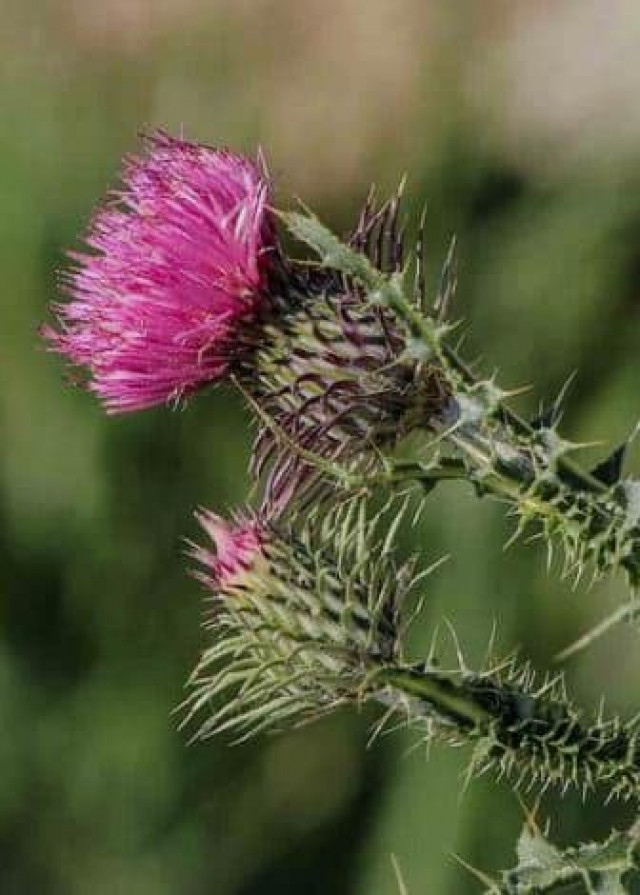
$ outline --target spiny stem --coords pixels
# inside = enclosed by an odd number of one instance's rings
[[[491,715],[463,686],[444,675],[433,671],[419,671],[409,668],[385,668],[380,675],[380,679],[407,695],[416,697],[433,706],[441,716],[451,721],[463,729],[480,728],[491,720]]]
[[[563,507],[561,488],[567,489],[568,495],[581,493],[591,499],[585,511],[587,517],[581,535],[588,550],[599,531],[620,528],[622,522],[613,519],[601,498],[606,498],[618,506],[623,519],[626,509],[616,494],[564,453],[553,458],[553,470],[558,484],[555,488],[549,482],[546,487],[557,500],[543,499],[531,493],[530,486],[537,481],[536,470],[515,463],[505,464],[498,470],[490,451],[493,440],[491,434],[483,435],[484,419],[475,426],[461,427],[453,426],[441,436],[467,458],[472,468],[482,476],[481,482],[487,491],[512,502],[525,517],[545,518],[562,526],[573,507]],[[404,322],[414,337],[421,338],[442,365],[454,395],[460,384],[467,394],[481,386],[453,348],[441,341],[440,328],[429,318],[422,315],[399,287],[389,291],[389,305]],[[513,449],[519,462],[527,459],[523,442],[532,442],[536,435],[532,427],[511,410],[500,398],[496,399],[490,415],[499,422],[498,438]],[[640,530],[627,552],[613,558],[611,565],[618,563],[628,574],[632,588],[640,585]],[[610,558],[596,552],[597,561]],[[482,448],[483,438],[489,450]],[[514,435],[518,439],[512,446]]]
[[[557,462],[558,470],[564,474],[563,478],[566,484],[596,494],[604,494],[607,489],[605,485],[582,467],[567,456],[558,458]],[[478,385],[477,379],[452,346],[444,344],[443,353],[447,363],[462,379],[467,386],[471,388]],[[505,404],[501,402],[500,409],[500,414],[504,422],[508,424],[516,434],[531,438],[536,434],[530,424]]]
[[[634,726],[622,724],[615,719],[587,724],[567,700],[561,684],[548,684],[534,689],[526,674],[502,680],[495,675],[466,672],[448,673],[424,666],[416,667],[386,666],[379,671],[376,680],[390,687],[392,693],[381,691],[381,702],[393,704],[393,693],[410,700],[406,707],[409,719],[425,717],[435,720],[445,738],[449,735],[456,742],[475,742],[478,746],[474,762],[480,770],[496,766],[500,773],[515,774],[522,780],[537,780],[544,786],[554,783],[566,788],[570,784],[586,790],[602,782],[611,794],[636,799],[640,793],[640,743]]]
[[[390,484],[406,482],[419,482],[428,490],[442,481],[453,480],[468,480],[468,473],[466,467],[460,459],[451,457],[443,457],[432,463],[423,463],[411,460],[392,460],[388,462],[388,469],[381,472],[363,476],[360,481],[361,485],[376,484]],[[353,481],[358,484],[359,479],[354,476]]]
[[[424,318],[402,291],[394,288],[390,302],[390,306],[406,324],[414,335],[419,334],[433,351],[437,349],[438,359],[470,389],[477,387],[480,383],[457,353],[455,349],[441,341],[437,328],[430,318]],[[567,484],[593,494],[604,494],[607,490],[606,486],[567,456],[559,456],[556,461],[556,468],[564,473],[563,481]],[[516,434],[530,438],[535,435],[533,428],[502,401],[494,412],[511,427]]]

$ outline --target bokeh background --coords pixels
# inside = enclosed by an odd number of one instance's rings
[[[433,281],[453,231],[461,246],[459,313],[469,323],[468,354],[499,368],[506,385],[535,385],[518,407],[529,413],[577,370],[564,426],[575,440],[621,442],[640,416],[640,8],[636,0],[483,0],[99,0],[0,0],[0,266],[3,293],[0,375],[0,891],[9,895],[245,895],[297,893],[388,895],[399,892],[390,857],[395,854],[410,895],[476,892],[479,884],[450,857],[455,852],[486,872],[510,865],[523,811],[507,787],[483,779],[459,794],[466,753],[435,748],[428,759],[400,732],[366,749],[370,717],[345,713],[296,733],[233,749],[223,742],[189,746],[173,712],[201,645],[199,587],[185,575],[181,538],[195,534],[191,511],[200,502],[225,511],[245,499],[250,431],[239,397],[220,391],[195,401],[182,413],[163,410],[108,420],[90,397],[64,385],[62,365],[39,346],[37,327],[56,292],[56,270],[77,241],[97,199],[116,179],[121,155],[136,148],[138,131],[160,126],[198,140],[267,154],[282,204],[299,194],[339,231],[349,229],[371,180],[384,192],[407,173],[410,214],[427,199]],[[578,591],[546,574],[541,550],[521,545],[502,551],[511,528],[499,508],[454,485],[436,494],[414,538],[429,560],[450,552],[453,558],[431,581],[417,649],[443,616],[453,621],[471,662],[479,660],[495,619],[504,652],[518,644],[540,669],[551,668],[553,654],[618,604],[625,590],[622,580]],[[589,708],[605,693],[612,708],[631,715],[640,705],[640,652],[636,632],[620,628],[567,668],[575,695]],[[559,842],[602,833],[628,819],[628,809],[546,798],[541,807]]]

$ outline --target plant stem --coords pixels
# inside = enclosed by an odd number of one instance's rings
[[[518,780],[535,779],[544,785],[551,783],[566,787],[572,784],[585,790],[602,781],[612,795],[637,798],[640,793],[640,744],[634,724],[626,725],[615,719],[585,723],[581,714],[568,702],[561,680],[534,688],[530,674],[509,666],[505,675],[466,672],[445,672],[426,666],[408,667],[388,664],[377,670],[372,691],[381,683],[384,688],[377,691],[379,701],[406,712],[409,720],[429,719],[435,723],[436,732],[453,743],[475,743],[476,749],[472,764],[478,770],[496,767],[501,774],[518,774]]]
[[[627,508],[621,490],[610,488],[574,461],[562,450],[549,456],[548,469],[541,476],[526,452],[536,444],[537,434],[533,427],[515,413],[499,398],[491,409],[475,426],[452,426],[441,434],[467,459],[471,479],[489,492],[512,503],[525,520],[536,518],[547,524],[548,530],[564,534],[568,558],[576,561],[581,570],[583,558],[593,557],[600,572],[620,566],[627,572],[632,589],[640,587],[640,525],[637,520],[628,526]],[[414,341],[420,342],[441,367],[455,402],[457,392],[469,395],[482,386],[452,347],[445,343],[447,328],[421,313],[406,295],[402,278],[393,275],[386,280],[380,275],[369,275],[376,288],[376,300],[392,309],[405,324]],[[505,446],[519,462],[498,466],[491,449],[496,440]],[[534,490],[531,486],[544,484],[543,494]]]
[[[565,484],[596,494],[603,494],[608,490],[603,483],[567,456],[558,458],[557,463],[558,469],[562,472]],[[461,378],[468,387],[472,388],[478,384],[477,379],[452,347],[448,345],[443,345],[443,354],[447,363]],[[500,414],[503,421],[509,425],[516,434],[530,438],[536,434],[529,423],[504,404],[500,405]]]
[[[567,454],[573,446],[559,438],[552,423],[537,430],[504,404],[508,395],[489,380],[478,380],[446,340],[451,327],[423,313],[415,301],[415,290],[408,290],[404,274],[398,270],[388,274],[377,268],[365,254],[342,242],[313,215],[293,212],[280,215],[294,235],[314,249],[322,266],[344,273],[362,286],[369,304],[389,308],[408,331],[407,353],[441,373],[443,390],[450,394],[450,407],[443,410],[438,442],[447,441],[464,463],[466,475],[482,493],[489,492],[510,502],[521,518],[520,532],[526,522],[537,519],[542,523],[545,540],[558,535],[565,549],[567,568],[581,575],[588,560],[593,560],[598,575],[624,568],[633,592],[640,588],[640,482],[616,482],[612,485],[584,469]],[[427,485],[434,484],[434,468],[428,470]],[[458,419],[446,421],[450,410],[458,411]],[[430,432],[438,421],[428,420]]]
[[[427,672],[408,668],[393,667],[384,669],[380,676],[383,681],[405,694],[422,700],[435,708],[439,715],[464,729],[481,727],[491,720],[491,715],[461,684],[438,672],[431,671]]]
[[[449,427],[441,436],[468,460],[472,479],[489,492],[514,504],[525,519],[536,518],[548,521],[552,529],[569,532],[577,518],[582,526],[577,533],[582,542],[585,555],[593,554],[599,568],[621,566],[627,573],[633,590],[640,585],[640,525],[632,525],[633,533],[625,532],[625,549],[619,549],[617,538],[627,521],[627,508],[622,499],[622,493],[610,488],[562,452],[550,458],[549,466],[555,478],[545,478],[544,485],[549,497],[542,497],[531,488],[532,484],[542,484],[538,472],[527,456],[526,446],[534,444],[537,434],[531,426],[506,406],[500,399],[490,413],[475,425]],[[404,322],[414,338],[420,339],[428,350],[434,353],[451,388],[453,402],[458,390],[468,394],[481,385],[455,351],[441,339],[438,326],[429,318],[422,316],[400,287],[390,291],[389,305]],[[495,441],[502,442],[518,462],[497,465],[495,454]],[[607,540],[596,545],[599,536],[604,532]],[[579,549],[576,553],[578,560],[583,559]],[[489,427],[497,425],[497,431]],[[582,520],[576,513],[582,513]]]

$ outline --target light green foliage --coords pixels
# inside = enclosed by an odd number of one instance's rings
[[[420,314],[414,304],[406,299],[405,277],[401,271],[386,275],[374,267],[366,256],[342,242],[314,216],[292,212],[280,214],[294,236],[311,247],[318,256],[322,266],[340,271],[365,287],[370,303],[380,305],[401,314],[411,336],[427,353],[426,359],[433,355],[440,358],[442,354],[442,337],[449,329],[445,326],[439,326],[429,318]],[[414,344],[413,353],[417,352]]]
[[[622,832],[614,831],[604,842],[583,844],[562,850],[553,845],[532,821],[523,828],[517,847],[517,867],[503,873],[499,882],[487,890],[487,895],[542,895],[548,893],[564,891],[569,886],[578,884],[586,895],[623,895],[632,891],[631,872],[640,870],[640,826],[638,821],[627,830]]]

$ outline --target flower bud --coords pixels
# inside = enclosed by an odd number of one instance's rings
[[[369,549],[336,518],[337,532],[328,539],[317,532],[317,542],[305,531],[299,533],[256,516],[244,516],[229,524],[205,509],[197,517],[214,546],[194,546],[190,552],[201,568],[196,574],[213,596],[208,625],[219,637],[204,654],[193,676],[190,717],[212,703],[213,714],[203,723],[201,736],[229,728],[238,734],[251,733],[260,728],[311,718],[363,693],[368,673],[397,656],[399,606],[412,581],[411,567],[396,568],[391,559]],[[227,702],[215,705],[223,696]]]

